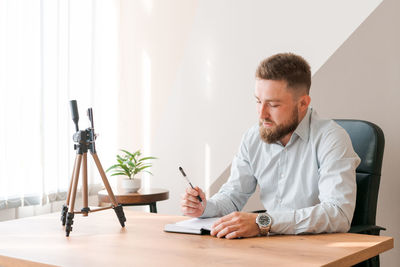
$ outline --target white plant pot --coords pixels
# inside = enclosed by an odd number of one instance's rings
[[[123,178],[122,181],[122,187],[126,192],[133,193],[137,192],[141,187],[141,179],[139,178],[135,178],[131,179],[127,178]]]

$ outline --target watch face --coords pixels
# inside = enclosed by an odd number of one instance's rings
[[[264,226],[268,226],[271,222],[271,221],[270,217],[264,214],[260,216],[259,215],[259,220],[258,220],[260,224]]]

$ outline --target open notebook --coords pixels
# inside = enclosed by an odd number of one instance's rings
[[[191,219],[182,221],[172,224],[168,224],[164,226],[164,231],[169,232],[181,233],[196,234],[210,234],[211,228],[214,222],[219,219],[219,217],[216,217],[212,218],[208,218],[204,219],[196,218]]]

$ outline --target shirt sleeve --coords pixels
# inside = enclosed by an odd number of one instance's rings
[[[249,161],[248,152],[248,147],[246,143],[246,135],[243,136],[238,153],[232,161],[230,178],[228,180],[221,188],[218,193],[211,197],[207,202],[206,207],[201,217],[203,218],[210,217],[221,217],[235,211],[240,211],[244,206],[251,195],[256,191],[257,181],[253,174]]]
[[[351,223],[355,207],[356,195],[356,178],[355,171],[360,162],[358,155],[354,152],[350,138],[343,128],[335,128],[322,137],[316,149],[317,157],[319,164],[319,181],[318,183],[320,203],[314,206],[301,209],[282,211],[271,211],[269,213],[273,221],[271,228],[271,232],[283,234],[316,233],[329,232],[347,232],[350,228]]]

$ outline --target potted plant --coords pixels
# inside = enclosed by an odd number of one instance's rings
[[[142,172],[152,173],[146,169],[153,165],[149,161],[157,158],[154,157],[141,157],[140,149],[133,153],[126,150],[120,149],[125,154],[116,156],[118,164],[113,165],[106,170],[107,172],[112,171],[111,176],[115,176],[119,175],[124,177],[122,180],[122,188],[129,192],[136,192],[140,189],[141,185],[141,179],[137,176]]]

